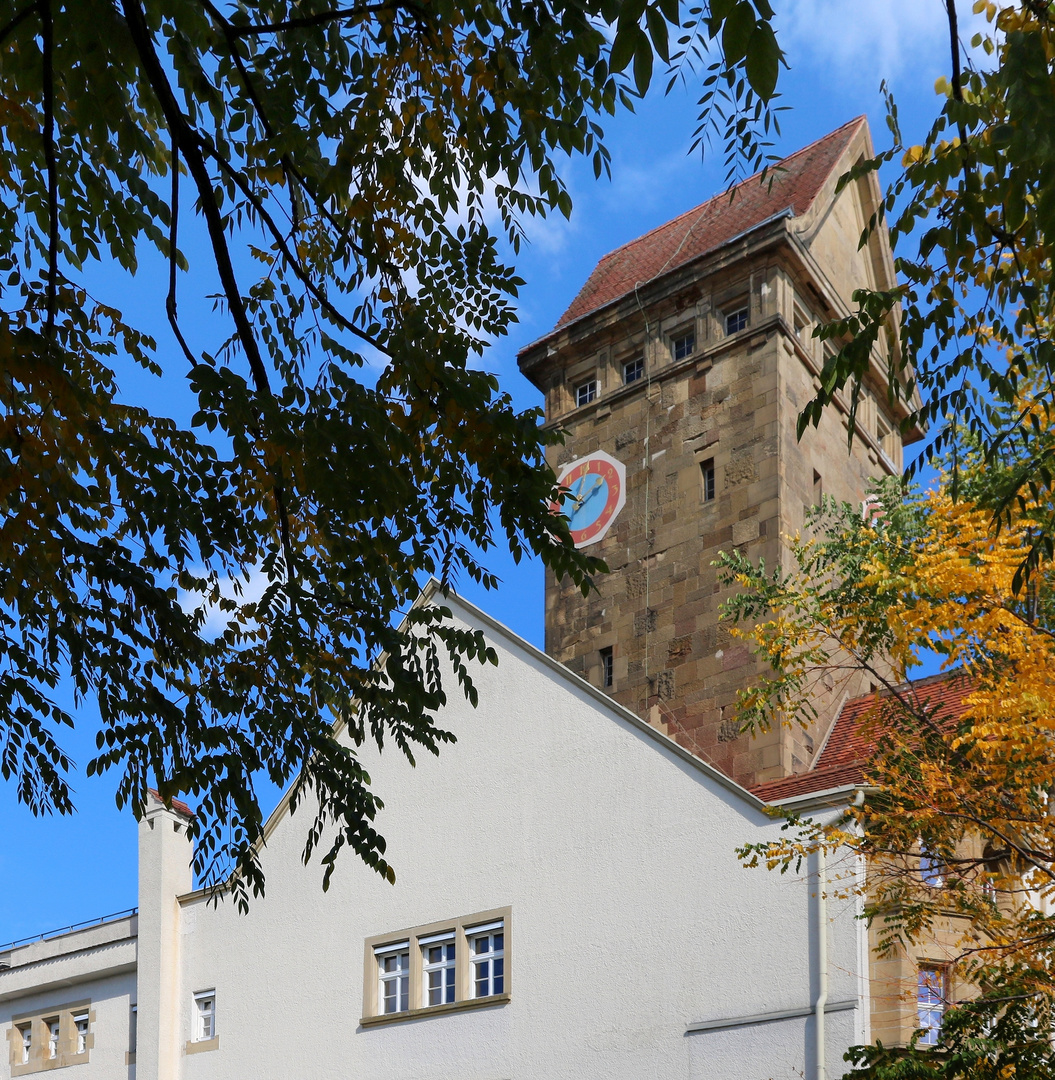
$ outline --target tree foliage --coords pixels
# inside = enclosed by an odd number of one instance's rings
[[[941,924],[960,928],[957,980],[971,988],[943,1025],[938,1050],[858,1048],[852,1059],[876,1078],[1037,1076],[1050,1074],[1055,933],[1055,819],[1050,808],[1055,789],[1055,563],[1039,557],[1027,591],[1015,591],[1015,580],[1024,549],[1050,509],[1020,513],[996,536],[991,529],[990,477],[975,464],[958,501],[943,489],[902,501],[895,481],[883,491],[883,513],[862,517],[859,509],[830,502],[813,516],[811,536],[791,540],[790,569],[771,573],[738,555],[722,556],[724,574],[741,589],[724,609],[768,663],[769,676],[741,696],[747,726],[810,722],[810,691],[818,674],[865,674],[879,689],[860,723],[874,750],[863,767],[864,802],[835,824],[792,819],[781,841],[742,849],[748,864],[787,869],[818,848],[850,850],[868,861],[865,914],[877,927],[880,954],[925,939]],[[937,694],[906,677],[924,655],[935,652],[960,695]]]
[[[472,700],[471,663],[495,660],[480,636],[445,624],[443,604],[409,606],[429,574],[446,587],[463,575],[493,587],[485,553],[499,540],[587,587],[600,564],[572,548],[565,521],[548,510],[556,491],[538,411],[521,412],[474,359],[512,324],[519,281],[502,248],[517,251],[528,216],[571,210],[556,162],[585,154],[599,176],[609,167],[599,119],[648,89],[655,56],[676,74],[729,25],[728,124],[745,104],[764,117],[779,53],[761,15],[745,3],[682,12],[677,0],[568,0],[556,4],[391,0],[336,5],[316,0],[5,0],[0,12],[0,772],[35,812],[72,810],[62,730],[76,721],[59,688],[98,702],[101,721],[90,771],[118,770],[118,803],[142,807],[148,784],[196,802],[197,874],[214,883],[233,865],[241,903],[263,884],[255,848],[263,827],[254,778],[292,786],[291,805],[316,800],[304,857],[319,847],[328,875],[343,846],[391,878],[374,818],[379,804],[354,749],[369,737],[411,756],[454,738],[438,726],[444,658]],[[100,272],[134,274],[153,260],[168,270],[161,320],[96,299],[90,287]],[[186,380],[198,404],[188,426],[123,397],[135,368],[161,381]],[[212,289],[222,328],[216,341],[199,341],[180,321],[179,296]],[[147,329],[165,318],[171,335],[155,341]],[[267,585],[259,600],[243,589],[253,579]]]
[[[1016,586],[1055,551],[1055,518],[1039,508],[1049,503],[1055,480],[1055,444],[1051,437],[1055,352],[1050,333],[1055,306],[1051,256],[1055,230],[1055,6],[1043,0],[1024,0],[1003,4],[977,0],[972,9],[986,18],[986,31],[975,34],[965,52],[955,0],[948,0],[951,71],[936,87],[941,99],[937,117],[921,144],[905,146],[893,97],[887,97],[892,147],[844,176],[843,183],[893,162],[902,167],[861,242],[891,215],[899,285],[891,291],[860,290],[854,295],[858,311],[823,328],[822,335],[839,345],[825,364],[818,393],[799,419],[799,433],[818,419],[835,394],[849,387],[855,404],[876,350],[885,354],[891,403],[921,391],[921,404],[911,407],[902,429],[931,428],[930,455],[950,453],[965,430],[990,463],[1013,457],[1019,464],[994,495],[994,523],[1008,525],[1015,513],[1047,514],[1028,538]],[[952,493],[957,494],[958,468],[953,462]],[[891,328],[899,326],[896,348]]]

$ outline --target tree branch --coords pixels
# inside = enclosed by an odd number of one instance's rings
[[[2,44],[13,31],[31,14],[38,9],[38,0],[31,0],[18,14],[14,16],[0,32],[0,44]]]
[[[268,402],[274,401],[268,374],[235,277],[223,223],[212,182],[205,163],[198,134],[180,108],[166,74],[156,53],[151,35],[138,0],[120,0],[129,32],[143,66],[145,76],[158,98],[175,145],[182,154],[198,190],[200,204],[205,217],[217,268],[239,340],[246,354],[257,393]],[[280,535],[286,562],[287,580],[292,584],[295,568],[281,466],[277,462],[274,468],[274,496],[278,513]]]
[[[382,2],[318,13],[314,15],[295,18],[272,24],[249,24],[242,26],[232,26],[232,34],[237,37],[249,37],[266,35],[292,29],[308,28],[359,16],[377,13],[399,7],[398,3]]]
[[[169,289],[166,301],[166,310],[170,325],[185,356],[192,366],[197,363],[179,327],[177,313],[177,267],[176,260],[178,237],[179,193],[179,149],[176,137],[172,134],[171,159],[172,180],[171,185],[169,243]]]

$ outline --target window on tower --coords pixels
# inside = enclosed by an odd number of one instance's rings
[[[637,357],[628,361],[623,364],[623,380],[624,384],[631,384],[643,378],[644,368],[644,361],[643,357]]]
[[[715,473],[714,459],[712,458],[701,462],[700,466],[701,474],[702,492],[704,501],[709,502],[714,500],[716,496]]]
[[[614,667],[613,648],[609,646],[600,650],[601,672],[601,683],[603,687],[608,688],[612,687],[614,682]]]
[[[597,395],[597,383],[596,379],[590,379],[577,385],[575,389],[575,398],[577,407],[581,407],[594,401]]]
[[[748,323],[748,308],[745,304],[725,313],[725,329],[726,335],[732,335],[741,331],[747,327]]]
[[[694,330],[690,328],[677,334],[671,339],[674,358],[675,361],[679,361],[692,355],[695,350],[696,344],[695,334]]]

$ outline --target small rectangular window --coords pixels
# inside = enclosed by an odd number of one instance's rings
[[[195,1030],[194,1041],[203,1041],[212,1039],[216,1033],[215,998],[215,990],[209,990],[194,994],[195,1012]]]
[[[73,1021],[76,1033],[76,1054],[84,1054],[87,1050],[87,1041],[89,1029],[89,1016],[88,1012],[78,1013],[73,1015]]]
[[[575,390],[576,406],[579,407],[590,403],[595,400],[597,393],[597,384],[596,379],[591,379],[578,385]]]
[[[623,368],[623,380],[624,384],[630,384],[640,380],[643,376],[644,370],[644,361],[643,357],[638,357],[624,363]]]
[[[813,472],[813,507],[821,507],[823,502],[823,488],[821,475],[815,469]]]
[[[53,1059],[58,1056],[60,1028],[60,1023],[58,1017],[44,1020],[49,1032],[48,1047],[48,1058]]]
[[[423,1007],[454,1003],[455,997],[456,951],[454,933],[421,940],[423,968]]]
[[[923,1032],[918,1042],[922,1045],[936,1045],[939,1040],[940,1031],[947,998],[947,968],[939,965],[927,965],[919,967],[918,974],[917,1007],[918,1026]]]
[[[726,313],[725,320],[725,331],[727,335],[733,335],[745,329],[748,324],[748,308],[745,306]]]
[[[29,1062],[32,1048],[32,1024],[25,1024],[19,1025],[17,1029],[20,1037],[21,1045],[21,1063],[26,1064]]]
[[[500,922],[486,927],[479,927],[466,931],[470,944],[471,980],[473,997],[478,998],[504,993],[504,924]]]
[[[804,344],[809,336],[810,323],[808,318],[804,312],[796,305],[793,316],[794,322],[794,332],[797,339]]]
[[[675,362],[693,355],[692,354],[695,350],[695,334],[692,329],[673,338],[672,342]]]
[[[601,670],[601,678],[602,686],[606,688],[612,687],[614,680],[614,672],[613,647],[607,647],[600,650]]]
[[[402,945],[383,952],[378,952],[380,1011],[385,1014],[409,1011],[410,956],[406,941]]]
[[[703,498],[706,503],[715,500],[715,468],[713,459],[708,459],[700,463]]]

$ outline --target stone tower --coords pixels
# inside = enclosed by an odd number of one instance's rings
[[[719,551],[735,547],[773,567],[781,561],[782,537],[803,529],[804,509],[824,495],[859,503],[870,478],[902,470],[901,415],[890,412],[884,388],[886,355],[876,353],[852,451],[847,452],[846,400],[827,410],[820,427],[796,441],[796,418],[813,393],[823,360],[822,343],[811,336],[814,325],[853,311],[851,295],[857,287],[892,288],[895,274],[885,231],[860,248],[860,236],[881,197],[874,174],[836,191],[840,175],[874,152],[863,116],[782,161],[765,184],[754,177],[604,257],[552,332],[519,353],[520,370],[545,394],[546,423],[566,432],[565,446],[554,449],[551,465],[592,504],[579,541],[611,568],[588,599],[549,573],[546,588],[546,651],[745,786],[807,770],[843,700],[869,688],[831,675],[819,678],[814,693],[819,720],[811,731],[776,729],[754,738],[740,733],[735,717],[736,694],[761,671],[748,648],[717,621],[722,596],[712,562]],[[896,326],[882,348],[897,349]]]

